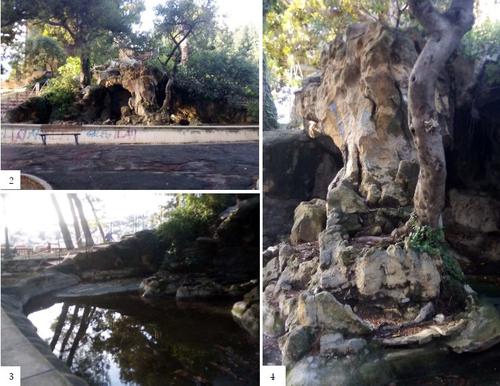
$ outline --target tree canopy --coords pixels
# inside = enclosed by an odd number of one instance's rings
[[[81,82],[84,86],[90,84],[90,59],[91,45],[99,38],[111,33],[116,38],[131,33],[132,24],[137,23],[141,12],[144,8],[142,0],[88,0],[84,2],[68,0],[2,0],[2,9],[8,12],[2,12],[2,34],[6,34],[10,40],[16,33],[15,25],[27,21],[31,21],[35,24],[44,24],[55,28],[55,32],[66,34],[66,49],[69,53],[79,55],[81,63]]]

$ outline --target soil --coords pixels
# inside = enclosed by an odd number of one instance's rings
[[[24,190],[45,190],[45,189],[42,185],[28,177],[23,175],[21,175],[21,189]]]

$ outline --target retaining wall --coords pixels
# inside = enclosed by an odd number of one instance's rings
[[[259,137],[259,126],[116,126],[94,125],[84,125],[79,127],[80,131],[79,142],[83,144],[93,143],[98,144],[168,144],[191,143],[212,143],[258,141]],[[1,129],[1,142],[8,144],[41,144],[40,131],[44,125],[36,124],[11,124],[3,123]],[[47,137],[47,144],[69,144],[74,143],[74,137],[70,135],[51,135]]]

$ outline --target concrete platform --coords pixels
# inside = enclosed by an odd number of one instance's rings
[[[37,176],[45,180],[55,189],[129,189],[184,190],[255,190],[259,172],[259,142],[242,142],[240,143],[211,144],[145,145],[103,145],[93,144],[77,146],[73,144],[63,145],[26,145],[2,144],[2,157],[1,168],[7,170],[17,170]]]
[[[4,310],[2,308],[1,313],[1,366],[21,366],[21,386],[70,386],[73,384],[51,364],[32,344],[20,331]]]

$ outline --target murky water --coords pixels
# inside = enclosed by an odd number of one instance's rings
[[[144,385],[148,386],[169,385],[212,385],[216,386],[259,385],[259,338],[253,338],[234,321],[230,313],[231,303],[177,303],[172,299],[147,301],[135,295],[121,295],[119,296],[101,297],[86,301],[56,302],[50,298],[38,299],[27,306],[25,310],[32,323],[37,327],[39,336],[53,348],[53,352],[76,373],[93,385]]]

